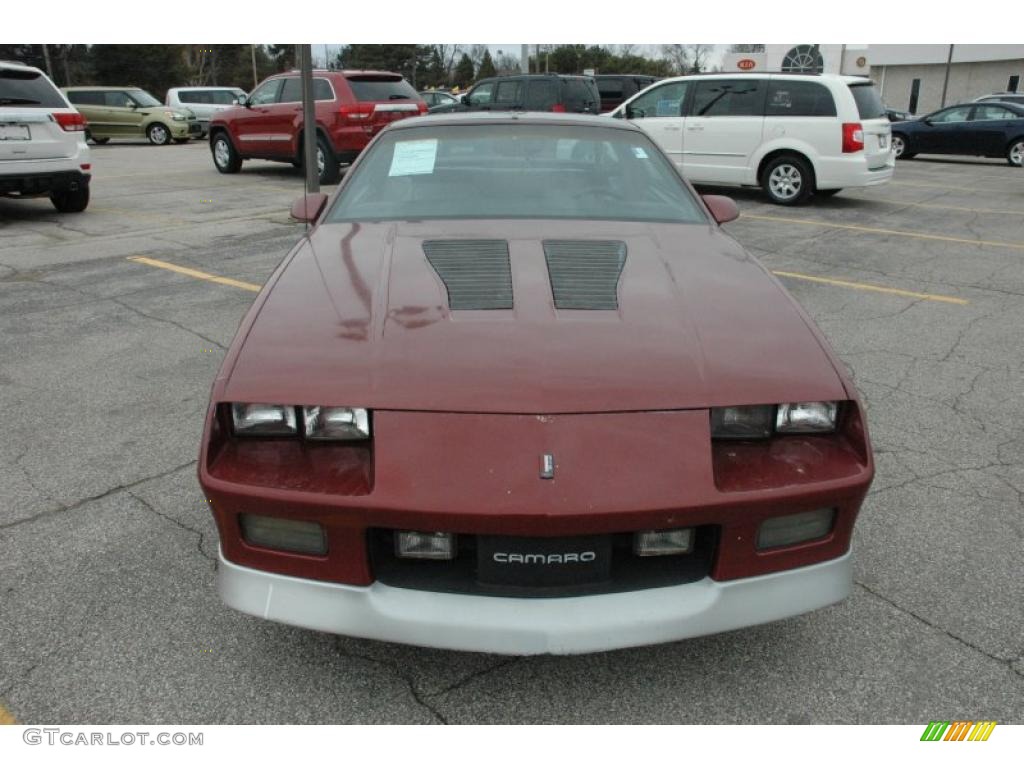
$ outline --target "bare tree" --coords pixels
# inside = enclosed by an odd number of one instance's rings
[[[615,46],[614,53],[621,58],[625,58],[636,54],[637,44],[619,44]]]
[[[766,50],[764,44],[733,44],[728,49],[729,53],[762,53]]]
[[[481,44],[475,44],[470,47],[469,56],[474,65],[474,69],[477,70],[483,61],[485,53],[488,53],[488,46]]]
[[[690,60],[687,46],[682,44],[669,44],[661,46],[661,52],[663,57],[668,60],[675,74],[686,74],[690,69]]]
[[[713,46],[708,44],[690,44],[688,48],[691,64],[691,71],[696,73],[705,71],[707,65],[707,61],[713,51]]]

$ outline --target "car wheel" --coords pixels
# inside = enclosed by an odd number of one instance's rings
[[[317,161],[318,175],[320,184],[333,184],[338,182],[340,178],[340,168],[339,163],[333,151],[326,140],[322,135],[318,135],[317,144]]]
[[[171,142],[171,135],[169,130],[162,123],[153,123],[147,130],[147,136],[150,142],[155,145],[165,145]]]
[[[218,133],[212,144],[211,149],[215,166],[219,172],[226,174],[231,174],[236,173],[240,170],[242,163],[241,159],[225,133]]]
[[[764,169],[762,177],[762,187],[773,203],[784,205],[797,205],[805,201],[813,191],[814,186],[813,175],[806,161],[793,155],[783,155],[773,159]]]
[[[891,138],[891,143],[896,159],[909,159],[914,157],[914,153],[907,152],[907,140],[902,134],[893,134]]]
[[[1021,167],[1024,163],[1024,138],[1019,138],[1012,143],[1008,149],[1006,157],[1009,164],[1016,167]]]
[[[815,195],[823,197],[832,197],[843,190],[839,188],[837,189],[823,189],[816,190]]]
[[[73,191],[65,190],[51,193],[50,198],[53,205],[59,213],[75,213],[84,211],[88,205],[89,199],[89,189],[86,185]]]

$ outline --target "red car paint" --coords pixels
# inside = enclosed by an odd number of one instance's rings
[[[341,162],[351,162],[380,130],[396,120],[425,113],[428,106],[411,87],[395,73],[357,70],[314,70],[314,80],[326,80],[330,85],[331,98],[318,98],[315,103],[316,120],[319,131],[330,139],[332,150]],[[289,95],[282,102],[233,107],[216,113],[210,124],[210,143],[219,132],[227,132],[236,150],[243,159],[255,158],[290,161],[301,159],[302,101],[292,101]],[[374,77],[384,81],[400,82],[411,98],[382,100],[360,99],[356,82],[373,82]],[[266,84],[300,77],[296,71],[270,76],[253,90],[253,95]]]
[[[366,544],[369,527],[515,536],[563,536],[714,525],[721,531],[710,576],[718,581],[748,577],[833,559],[847,553],[855,519],[874,473],[870,444],[857,392],[813,323],[772,276],[709,218],[706,224],[547,220],[430,221],[316,225],[279,266],[245,317],[214,384],[200,453],[199,478],[217,521],[224,557],[240,565],[300,577],[361,585],[374,581]],[[513,310],[449,311],[444,288],[423,257],[422,241],[453,235],[508,240],[516,299]],[[622,239],[630,254],[620,279],[618,311],[554,310],[541,245],[543,238],[578,237]],[[232,436],[226,405],[231,402],[346,405],[373,408],[373,441],[365,445],[315,444],[292,439],[243,440]],[[833,435],[777,436],[765,441],[712,442],[709,407],[816,400],[842,400],[840,426]],[[319,521],[328,533],[328,555],[321,557],[276,552],[244,543],[237,522],[243,512]],[[767,517],[821,508],[836,508],[835,528],[825,538],[794,546],[759,552],[755,546],[759,524]],[[556,456],[556,479],[539,480],[537,459],[546,452]]]

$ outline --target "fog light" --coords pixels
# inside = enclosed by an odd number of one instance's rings
[[[319,523],[258,515],[242,514],[239,519],[243,537],[247,543],[257,546],[305,554],[324,555],[327,551],[327,544],[323,528]]]
[[[693,538],[693,528],[671,530],[638,532],[634,534],[634,553],[641,557],[683,554],[688,553],[692,550]]]
[[[763,549],[791,545],[824,537],[832,530],[835,513],[834,509],[821,509],[812,511],[767,519],[760,526],[757,542],[757,549]]]
[[[430,533],[406,531],[402,531],[397,534],[396,545],[396,556],[404,558],[439,560],[451,560],[455,558],[456,547],[454,534],[446,533]]]

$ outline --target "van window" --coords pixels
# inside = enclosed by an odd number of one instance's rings
[[[603,100],[620,99],[624,96],[624,88],[625,84],[622,78],[604,78],[597,81],[600,94]]]
[[[666,117],[677,117],[681,115],[690,81],[678,81],[668,83],[648,91],[630,103],[630,117],[635,118]]]
[[[81,105],[105,105],[104,93],[96,91],[72,91],[67,94],[72,104]]]
[[[797,80],[780,80],[769,82],[765,114],[769,116],[836,116],[837,112],[834,100],[829,89],[820,83]]]
[[[526,110],[543,111],[550,111],[557,102],[558,95],[556,82],[552,79],[539,79],[529,81],[529,85],[527,93]]]
[[[691,114],[695,116],[712,117],[723,116],[759,116],[764,115],[765,81],[758,79],[739,79],[735,80],[698,80]]]
[[[210,92],[206,91],[191,90],[189,91],[179,91],[178,96],[179,102],[185,104],[204,104],[211,103]]]
[[[598,111],[600,96],[596,91],[596,86],[592,81],[578,78],[567,78],[562,81],[564,103],[568,111],[579,112],[586,110]]]
[[[872,83],[871,82],[849,84],[849,88],[857,105],[859,117],[863,119],[873,119],[886,117],[886,110]]]
[[[469,105],[478,105],[487,104],[491,103],[493,90],[495,85],[493,81],[486,81],[477,85],[469,94]]]

